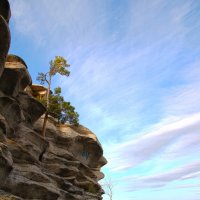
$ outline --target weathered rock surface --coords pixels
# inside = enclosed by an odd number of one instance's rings
[[[4,143],[0,143],[0,185],[3,185],[5,181],[6,180],[8,175],[12,169],[13,159],[12,161],[12,156],[8,148]]]
[[[101,144],[95,139],[90,147],[91,140],[87,136],[75,131],[70,125],[66,125],[67,132],[61,132],[59,127],[54,126],[51,122],[48,122],[47,137],[45,139],[39,135],[42,127],[42,119],[39,119],[32,128],[25,123],[21,123],[16,127],[14,136],[8,139],[6,136],[0,144],[0,170],[1,178],[0,187],[2,191],[6,192],[5,199],[32,199],[43,200],[47,199],[51,200],[84,200],[91,199],[96,200],[100,199],[103,192],[97,181],[104,176],[99,176],[96,172],[97,170],[100,174],[100,167],[107,162],[98,162],[103,158]],[[94,169],[89,166],[94,162],[92,166],[99,167]],[[88,146],[86,151],[84,145]],[[94,133],[92,138],[96,138]],[[83,142],[83,143],[80,142],[80,137]],[[2,131],[0,135],[4,135]],[[97,150],[101,150],[99,154]],[[92,136],[91,131],[90,134]]]
[[[16,98],[17,98],[18,102],[19,102],[24,114],[27,123],[28,121],[31,124],[33,124],[45,111],[46,110],[44,106],[35,99],[27,94],[28,93],[23,92],[19,92]]]
[[[8,55],[6,59],[6,64],[5,62],[4,70],[0,79],[0,91],[3,92],[4,95],[12,96],[16,97],[19,93],[20,92],[24,91],[25,88],[32,83],[32,81],[30,75],[28,71],[25,63],[22,59],[17,56],[13,55]]]
[[[49,119],[47,124],[46,137],[41,137],[41,132],[43,120],[41,117],[45,111],[45,107],[29,94],[25,92],[25,88],[31,85],[32,81],[28,71],[26,63],[19,57],[14,55],[7,55],[10,43],[10,34],[8,24],[10,17],[10,7],[7,0],[0,0],[0,199],[3,200],[100,200],[103,190],[97,182],[105,176],[100,171],[101,167],[106,164],[106,160],[103,156],[103,150],[96,136],[88,129],[82,126],[75,126],[71,125],[57,126]]]

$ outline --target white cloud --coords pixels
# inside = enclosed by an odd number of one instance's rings
[[[105,7],[104,3],[98,1],[94,1],[84,0],[86,1],[76,0],[71,1],[69,0],[60,0],[59,2],[51,0],[30,1],[22,0],[14,0],[11,2],[12,12],[12,19],[14,23],[14,26],[19,33],[34,40],[38,45],[43,45],[49,48],[51,47],[52,51],[55,52],[57,48],[61,48],[65,45],[65,48],[74,50],[85,45],[89,48],[92,43],[103,42],[104,31],[98,31],[104,29],[106,24],[106,17],[103,12]]]
[[[150,160],[154,159],[159,155],[159,161],[162,162],[162,160],[172,162],[183,157],[195,155],[197,156],[200,152],[199,144],[200,140],[199,135],[200,123],[200,114],[196,114],[180,119],[165,125],[163,124],[155,130],[140,135],[136,138],[132,138],[132,140],[126,141],[121,144],[117,144],[110,151],[107,156],[110,158],[108,166],[113,170],[121,170],[134,167]],[[116,167],[116,162],[118,164]]]
[[[199,180],[200,176],[200,171],[196,171],[198,172],[191,173],[188,175],[183,176],[182,179],[183,180],[189,179],[198,178]]]
[[[107,166],[111,172],[122,173],[126,170],[140,174],[129,181],[130,185],[136,187],[160,187],[173,181],[199,178],[199,172],[195,166],[184,164],[197,160],[200,152],[199,142],[200,118],[200,97],[199,93],[200,81],[200,71],[198,58],[199,53],[190,44],[188,37],[194,38],[191,30],[197,30],[193,23],[186,24],[185,20],[193,14],[191,1],[183,1],[168,2],[164,0],[155,0],[149,3],[145,0],[125,1],[121,4],[110,5],[111,1],[87,0],[61,0],[57,1],[51,0],[32,1],[22,0],[11,0],[14,28],[22,35],[34,41],[38,45],[42,46],[43,50],[50,58],[61,54],[66,57],[71,65],[71,76],[67,78],[55,79],[54,86],[61,85],[66,100],[70,100],[80,114],[82,123],[92,129],[102,140],[106,157],[109,162]],[[146,174],[140,171],[134,172],[137,166],[143,168],[148,167]]]
[[[22,0],[13,0],[11,3],[12,16],[11,20],[13,20],[16,30],[21,34],[29,37],[35,41],[39,44],[43,42],[44,38],[43,37],[40,33],[40,27],[38,26],[37,15],[34,16],[33,13],[33,6],[31,6],[30,2]]]
[[[177,115],[181,116],[182,115],[194,113],[199,110],[200,104],[200,95],[198,91],[199,91],[200,83],[199,74],[200,76],[200,67],[199,69],[200,61],[198,60],[194,60],[194,62],[186,67],[185,69],[181,70],[180,76],[179,78],[182,82],[181,84],[176,86],[177,87],[170,88],[165,91],[167,93],[164,95],[163,104],[163,111],[165,115]]]
[[[191,188],[191,183],[190,185],[186,184],[177,185],[169,187],[172,182],[181,181],[185,180],[185,177],[189,177],[194,179],[199,177],[199,172],[200,172],[199,168],[200,166],[200,162],[196,161],[197,162],[190,163],[169,171],[155,174],[149,176],[133,177],[125,178],[124,181],[127,181],[126,188],[127,189],[131,191],[135,190],[139,190],[147,188],[159,188],[167,186],[172,189],[180,188],[180,189],[185,187],[190,188]],[[198,183],[192,185],[192,187],[196,187],[199,185],[199,181]],[[192,177],[195,173],[196,175]]]

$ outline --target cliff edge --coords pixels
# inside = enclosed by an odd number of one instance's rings
[[[106,164],[106,160],[103,156],[103,150],[96,136],[88,129],[81,125],[75,126],[69,124],[58,126],[49,118],[47,125],[46,138],[41,137],[42,122],[43,122],[42,116],[45,111],[45,107],[29,94],[24,89],[32,85],[32,81],[25,62],[20,57],[13,55],[7,55],[10,44],[10,33],[8,24],[10,17],[10,8],[8,0],[0,0],[0,199],[3,200],[94,200],[101,200],[103,191],[98,181],[105,176],[100,171],[101,167]]]

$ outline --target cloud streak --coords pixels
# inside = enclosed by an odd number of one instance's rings
[[[192,154],[197,155],[200,151],[199,144],[200,140],[199,135],[200,123],[199,125],[200,118],[200,114],[194,114],[196,115],[189,116],[183,119],[180,119],[174,122],[167,124],[158,125],[161,127],[155,127],[153,131],[143,134],[139,135],[138,137],[128,141],[120,145],[118,144],[113,147],[111,154],[113,155],[112,158],[111,163],[119,163],[120,169],[121,171],[124,165],[124,169],[134,167],[154,158],[159,155],[160,161],[167,160],[171,162],[182,157],[191,156]],[[111,164],[111,168],[114,170],[119,170],[116,166]]]
[[[134,190],[149,189],[151,188],[158,189],[171,184],[172,182],[185,180],[185,177],[188,176],[195,175],[192,177],[198,179],[199,177],[199,172],[200,162],[196,162],[198,161],[191,163],[180,167],[176,169],[170,170],[170,171],[158,174],[154,174],[150,176],[142,177],[132,177],[134,178],[128,177],[130,178],[125,179],[128,183],[126,187],[126,189],[132,191]],[[191,185],[184,185],[186,184],[177,187],[177,186],[172,187],[172,189],[179,188],[179,189],[184,188],[191,188]],[[197,184],[193,184],[192,187],[196,187],[199,185]]]
[[[18,0],[11,0],[13,15],[11,23],[13,30],[21,36],[25,45],[31,40],[33,46],[45,54],[40,57],[40,61],[45,59],[49,60],[56,55],[61,55],[67,58],[71,66],[71,73],[69,78],[56,78],[53,87],[61,85],[65,99],[71,101],[79,113],[81,123],[90,128],[97,134],[104,147],[105,155],[109,162],[106,168],[107,172],[112,174],[115,178],[121,180],[125,177],[131,177],[128,182],[130,191],[134,188],[141,190],[146,188],[165,189],[175,182],[174,188],[181,186],[181,181],[188,185],[199,185],[190,182],[199,178],[198,164],[200,149],[199,145],[200,97],[199,93],[200,81],[200,67],[199,18],[199,5],[197,1],[178,0],[171,2],[163,0],[156,0],[149,2],[145,0],[123,1],[91,0],[61,0],[57,1],[49,0],[34,1]],[[34,65],[38,64],[37,58],[32,57]]]

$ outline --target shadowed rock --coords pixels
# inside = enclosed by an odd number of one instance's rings
[[[21,122],[25,120],[24,116],[18,103],[13,99],[9,97],[3,96],[5,97],[0,97],[0,114],[4,117],[10,128],[15,129]]]
[[[47,141],[40,135],[34,131],[23,124],[20,124],[17,129],[16,132],[16,139],[13,140],[15,140],[17,144],[21,145],[21,147],[23,147],[28,151],[29,155],[31,155],[35,160],[39,161],[40,159],[40,155],[44,152],[45,152],[49,145],[48,141]]]
[[[9,20],[11,16],[10,6],[8,0],[0,0],[0,15],[2,15],[2,17],[7,21],[5,22],[9,23]]]
[[[4,190],[13,194],[21,197],[25,199],[41,199],[56,200],[60,195],[59,190],[51,183],[44,183],[31,180],[31,177],[29,180],[29,177],[23,176],[20,171],[16,170],[13,170],[6,181],[4,186],[3,187]]]
[[[46,134],[45,138],[40,135],[43,123],[42,115],[45,111],[45,107],[35,99],[33,97],[33,90],[25,90],[25,88],[31,88],[32,81],[28,71],[27,66],[23,59],[18,56],[12,55],[7,55],[10,44],[10,34],[8,24],[10,17],[10,8],[8,0],[0,0],[0,199],[5,200],[95,200],[101,200],[103,191],[98,182],[104,176],[100,168],[108,162],[103,156],[103,150],[95,134],[83,126],[75,126],[67,124],[62,126],[55,124],[55,119],[49,117],[47,124]]]
[[[97,138],[94,133],[93,133],[88,129],[81,125],[77,126],[71,125],[66,125],[59,127],[60,132],[59,137],[63,137],[63,140],[67,140],[66,137],[67,139],[73,141],[69,143],[71,144],[68,149],[68,150],[73,153],[74,156],[84,164],[89,167],[92,168],[99,169],[107,163],[107,160],[102,156],[103,154],[103,150]]]
[[[29,121],[32,124],[42,116],[46,110],[46,108],[39,102],[35,99],[28,95],[28,94],[20,92],[17,97],[17,99],[19,102],[23,110],[23,112],[28,123]]]
[[[13,160],[12,161],[12,156],[8,149],[8,148],[5,144],[1,143],[0,144],[0,188],[3,185],[6,179],[12,168]]]
[[[38,158],[36,158],[27,150],[26,146],[24,146],[20,145],[13,141],[9,141],[9,143],[7,145],[11,154],[12,154],[14,163],[23,164],[39,164]]]
[[[10,33],[7,23],[4,18],[0,15],[0,77],[3,71],[6,58],[10,45]]]
[[[6,141],[5,140],[5,136],[7,133],[9,128],[7,123],[5,119],[5,117],[3,117],[0,113],[0,142]]]
[[[5,66],[4,70],[0,79],[0,89],[5,95],[12,96],[16,96],[20,93],[18,92],[24,91],[25,88],[32,83],[32,80],[28,71],[25,63],[20,57],[13,55],[9,55],[6,60]]]
[[[23,200],[23,199],[13,195],[2,190],[0,190],[0,199],[3,200]]]

